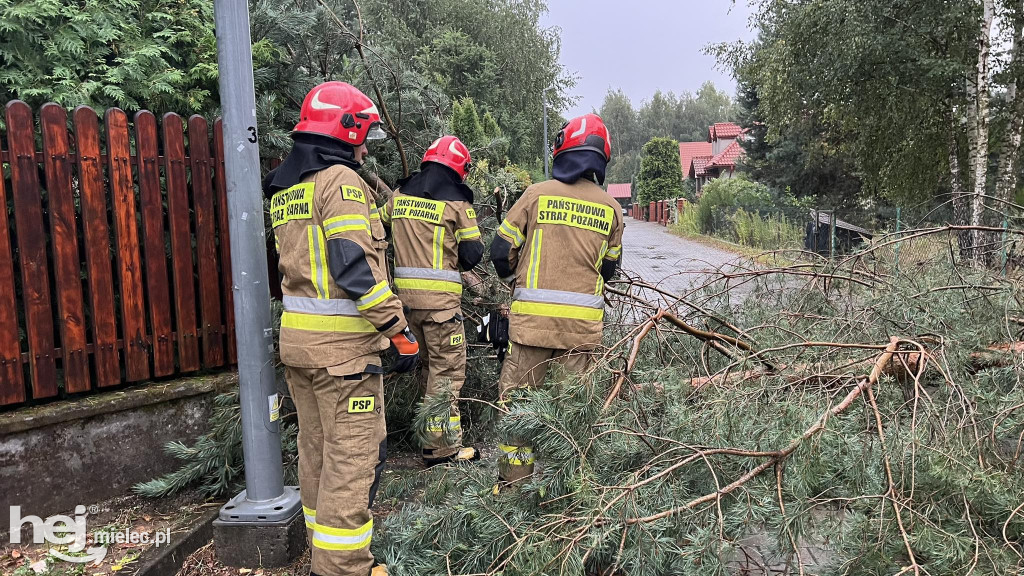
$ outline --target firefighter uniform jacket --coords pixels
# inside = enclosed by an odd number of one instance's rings
[[[620,258],[623,226],[620,206],[598,185],[586,178],[570,184],[552,180],[531,185],[511,209],[500,226],[492,247],[492,260],[499,275],[509,275],[506,279],[515,281],[510,318],[510,341],[528,346],[561,350],[594,348],[601,343],[604,309],[603,286]]]
[[[463,289],[459,267],[469,270],[478,263],[482,255],[481,235],[472,203],[465,200],[438,200],[403,194],[400,188],[382,210],[382,218],[385,224],[390,224],[395,242],[395,287],[403,303],[412,309],[450,310],[459,308]]]
[[[271,219],[280,258],[284,312],[281,319],[280,346],[281,359],[285,365],[303,368],[323,368],[336,366],[389,348],[389,338],[405,329],[406,325],[401,303],[389,287],[385,257],[387,243],[383,226],[370,189],[353,169],[338,164],[311,174],[300,183],[274,194],[271,200]]]

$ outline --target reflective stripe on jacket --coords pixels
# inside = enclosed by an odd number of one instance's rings
[[[480,242],[481,234],[476,221],[476,215],[471,203],[464,201],[443,201],[405,195],[399,189],[382,210],[381,217],[391,227],[395,253],[395,289],[401,301],[412,309],[425,309],[446,310],[459,307],[463,289],[459,267],[459,245],[468,242]]]
[[[279,253],[284,311],[281,319],[280,348],[282,361],[287,365],[304,368],[319,368],[340,365],[357,357],[387,349],[389,336],[403,329],[406,325],[400,302],[392,292],[386,271],[385,252],[388,243],[370,189],[353,170],[337,164],[311,175],[304,182],[278,192],[271,199],[271,220]]]
[[[498,228],[495,244],[502,258],[507,258],[515,284],[510,320],[510,339],[524,345],[556,349],[591,348],[600,345],[604,312],[602,264],[620,259],[623,224],[619,205],[595,183],[583,179],[571,184],[550,180],[529,187]]]

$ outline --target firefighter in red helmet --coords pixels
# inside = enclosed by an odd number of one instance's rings
[[[264,179],[264,190],[271,200],[271,221],[279,256],[284,311],[281,319],[280,352],[291,396],[297,408],[300,491],[312,553],[311,573],[321,576],[387,575],[386,567],[376,566],[370,548],[373,531],[372,505],[386,456],[386,442],[381,353],[390,347],[398,354],[394,369],[405,372],[414,368],[419,348],[403,313],[402,305],[389,286],[385,258],[386,240],[373,193],[356,172],[367,155],[366,140],[384,138],[377,108],[370,99],[353,86],[340,82],[326,82],[315,87],[303,101],[300,120],[292,134],[293,148],[282,164]]]
[[[601,343],[604,309],[603,284],[612,278],[620,259],[623,224],[620,206],[601,187],[611,152],[609,133],[600,117],[592,113],[572,119],[562,127],[554,142],[552,180],[531,185],[509,211],[491,243],[491,260],[498,275],[513,285],[513,300],[508,320],[510,345],[499,380],[499,391],[504,401],[514,389],[542,385],[550,364],[557,364],[569,372],[584,373],[593,363],[593,350]],[[510,484],[532,476],[535,456],[531,442],[524,438],[508,437],[499,444],[499,480]]]
[[[462,447],[461,418],[458,405],[459,393],[465,380],[466,344],[461,305],[462,283],[460,271],[469,271],[481,261],[483,247],[473,205],[473,190],[463,182],[470,171],[471,157],[468,149],[456,136],[443,136],[432,143],[424,155],[419,172],[400,182],[400,187],[382,211],[384,223],[391,226],[395,252],[395,285],[399,298],[409,310],[407,319],[420,345],[421,377],[426,399],[452,392],[452,402],[447,414],[429,416],[423,441],[422,456],[428,466],[441,463],[479,460],[479,453],[474,447]]]

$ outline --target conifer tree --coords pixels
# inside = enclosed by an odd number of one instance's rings
[[[683,196],[682,181],[682,174],[680,166],[678,141],[667,138],[652,138],[643,148],[640,160],[640,168],[636,177],[637,195],[638,200],[642,205],[650,202]]]
[[[475,103],[471,98],[464,98],[453,103],[453,110],[451,123],[453,134],[461,139],[470,150],[482,148],[487,145],[487,137]]]

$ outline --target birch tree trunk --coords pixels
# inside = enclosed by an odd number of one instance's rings
[[[1003,203],[1012,201],[1017,182],[1017,157],[1019,153],[1024,129],[1024,99],[1019,97],[1019,86],[1024,46],[1024,20],[1018,9],[1014,15],[1014,32],[1011,51],[1011,58],[1007,68],[1011,73],[1011,78],[1007,88],[1007,107],[1010,112],[1008,120],[1007,134],[1000,153],[999,172],[996,188],[996,198]],[[1001,210],[1005,210],[1008,204],[1002,204]]]
[[[972,132],[971,151],[969,160],[972,172],[971,206],[970,225],[980,226],[984,207],[983,202],[986,189],[989,130],[988,120],[989,108],[989,60],[991,44],[991,32],[994,13],[994,0],[982,0],[983,15],[977,40],[978,46],[978,56],[973,94],[975,99]],[[976,260],[980,260],[983,237],[980,230],[971,230],[972,257]]]
[[[950,174],[950,185],[952,197],[953,217],[953,224],[960,226],[967,226],[970,210],[967,196],[964,191],[960,163],[960,148],[958,138],[961,126],[956,112],[951,103],[948,115],[949,132],[950,130],[948,158]],[[971,241],[969,231],[960,229],[957,233],[958,246],[961,258],[969,259],[971,255]]]

